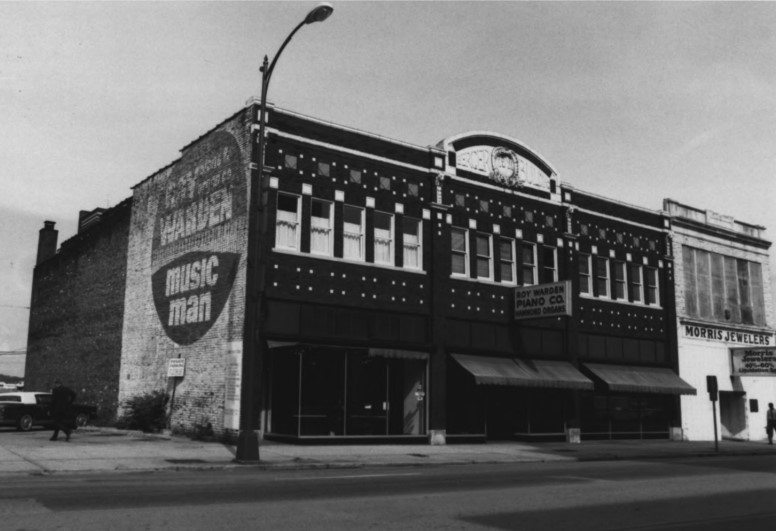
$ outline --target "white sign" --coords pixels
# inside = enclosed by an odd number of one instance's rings
[[[180,378],[184,377],[185,369],[185,358],[173,358],[168,361],[167,376],[169,378]]]
[[[776,376],[776,349],[770,348],[737,348],[731,350],[731,355],[732,375],[737,376]]]
[[[571,315],[571,284],[569,280],[560,282],[515,288],[515,320]]]

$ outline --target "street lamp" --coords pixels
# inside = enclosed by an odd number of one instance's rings
[[[246,295],[243,340],[239,432],[236,451],[236,460],[241,463],[255,463],[259,461],[259,441],[256,424],[259,396],[256,391],[255,378],[262,376],[261,363],[258,319],[263,280],[259,269],[261,220],[260,212],[260,189],[264,173],[266,107],[267,93],[272,73],[279,58],[288,43],[302,26],[326,20],[333,13],[333,7],[328,1],[317,5],[307,15],[289,34],[268,66],[268,59],[265,54],[261,69],[262,75],[259,136],[256,170],[251,170],[246,271]]]

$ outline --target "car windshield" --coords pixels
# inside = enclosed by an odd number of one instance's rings
[[[37,404],[50,404],[51,402],[51,395],[49,394],[36,394],[35,396]]]
[[[21,396],[17,395],[0,394],[0,402],[21,402]]]

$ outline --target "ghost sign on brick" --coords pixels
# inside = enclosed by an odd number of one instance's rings
[[[160,322],[168,337],[180,345],[189,345],[199,340],[210,330],[225,306],[234,284],[240,256],[238,244],[241,231],[238,220],[246,215],[246,180],[240,147],[234,136],[224,131],[216,131],[188,148],[161,184],[152,247],[152,287],[154,302]]]

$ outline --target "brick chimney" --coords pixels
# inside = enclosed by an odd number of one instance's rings
[[[54,227],[56,222],[50,221],[44,221],[44,227],[39,232],[39,238],[36,265],[56,255],[58,235],[58,231]]]

